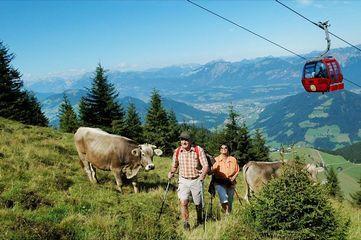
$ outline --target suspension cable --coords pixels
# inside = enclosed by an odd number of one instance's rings
[[[266,41],[283,49],[291,53],[304,60],[308,60],[306,58],[286,48],[281,45],[274,42],[263,36],[252,31],[247,28],[240,25],[231,20],[216,13],[190,0],[185,0],[188,2],[199,8],[216,16],[250,33]],[[310,22],[323,30],[324,30],[323,26],[310,20],[294,10],[285,5],[281,2],[277,0],[274,0],[295,13]],[[352,46],[361,51],[359,48],[346,41],[330,32],[328,33],[330,34]],[[344,78],[344,80],[351,83],[360,88],[361,88],[361,86],[349,80]]]
[[[307,60],[306,58],[286,48],[281,45],[274,42],[263,36],[252,31],[247,28],[242,26],[227,18],[220,15],[198,4],[197,4],[190,0],[185,0],[188,2],[218,17],[240,28],[262,39],[287,51],[303,59],[303,60]]]
[[[304,16],[295,10],[286,5],[280,1],[278,0],[273,0],[275,1],[286,8],[293,12],[302,18],[303,18],[307,21],[324,30],[322,26],[319,26],[321,25],[317,23]],[[358,47],[350,43],[344,39],[329,31],[329,34],[344,42],[358,50],[361,51],[361,49]]]

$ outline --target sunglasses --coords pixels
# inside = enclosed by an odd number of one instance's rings
[[[227,151],[228,147],[221,147],[221,149],[226,149]]]

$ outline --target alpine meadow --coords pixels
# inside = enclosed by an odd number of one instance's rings
[[[113,239],[258,240],[361,240],[361,30],[357,24],[361,21],[361,1],[292,0],[250,1],[205,1],[193,0],[171,1],[7,1],[0,1],[0,170],[0,239],[55,239],[64,240]]]

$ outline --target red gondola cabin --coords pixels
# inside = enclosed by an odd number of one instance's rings
[[[307,62],[304,67],[303,74],[302,83],[306,91],[311,92],[323,92],[321,93],[345,89],[344,88],[343,77],[340,66],[336,59],[332,57],[324,57],[326,58],[315,59]]]

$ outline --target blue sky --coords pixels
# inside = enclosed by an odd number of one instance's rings
[[[108,69],[129,70],[192,63],[204,63],[217,59],[236,61],[263,56],[283,56],[289,53],[205,12],[182,0],[176,1],[7,1],[1,0],[0,5],[0,39],[17,55],[13,64],[22,72],[25,78],[36,78],[51,75],[70,74],[94,70],[99,61]],[[194,1],[300,54],[316,50],[324,50],[325,46],[324,33],[320,30],[272,0],[234,1]],[[289,6],[315,21],[330,20],[332,32],[355,44],[361,44],[361,29],[359,25],[361,21],[361,1],[326,1],[298,0],[296,1],[283,1]],[[332,38],[332,47],[346,47],[344,43]]]

